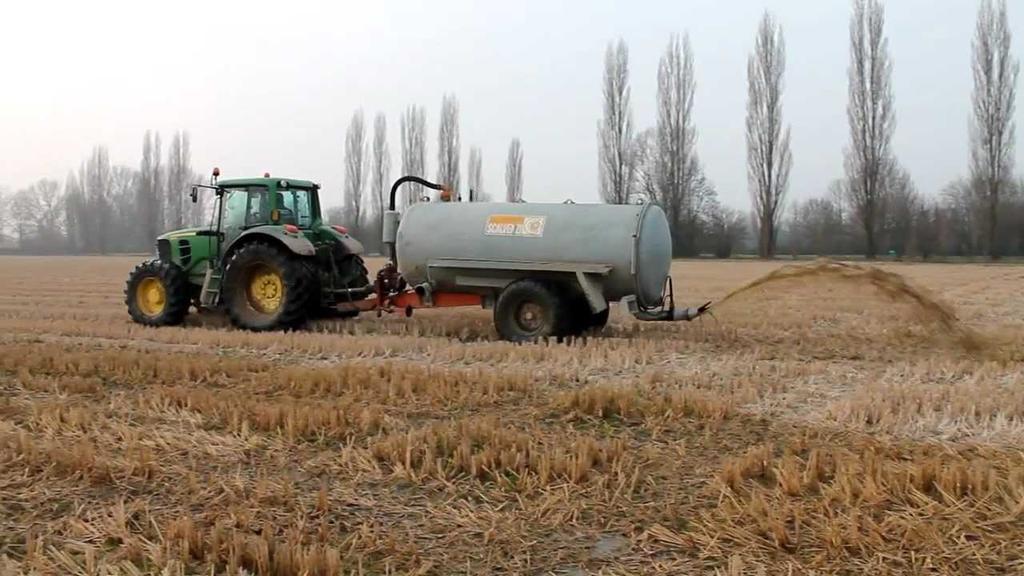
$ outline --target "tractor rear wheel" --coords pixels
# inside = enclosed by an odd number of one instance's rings
[[[336,287],[354,289],[366,288],[366,291],[352,295],[348,298],[341,295],[331,295],[327,303],[323,303],[322,286],[322,280],[319,273],[315,267],[310,268],[310,277],[313,282],[311,293],[309,314],[313,318],[336,319],[344,319],[353,318],[359,315],[359,310],[339,310],[332,305],[362,300],[372,292],[372,287],[368,277],[368,271],[361,256],[357,254],[340,253],[336,251],[330,256],[334,259],[333,266],[338,272],[334,282]]]
[[[168,326],[181,324],[187,314],[189,306],[190,289],[186,273],[176,264],[155,259],[141,263],[130,273],[125,290],[125,300],[130,316],[135,322],[150,326]]]
[[[503,339],[513,342],[527,342],[553,336],[561,336],[565,325],[567,309],[557,290],[542,282],[524,279],[512,283],[503,290],[497,300],[494,310],[494,320],[496,328]]]
[[[306,321],[313,282],[306,267],[298,258],[275,246],[259,242],[254,242],[243,246],[232,254],[226,266],[222,295],[229,318],[236,327],[257,331],[300,328]]]
[[[368,276],[368,270],[362,257],[356,254],[335,255],[336,265],[342,286],[346,288],[365,288],[371,284]],[[339,318],[352,318],[358,316],[359,311],[340,311],[332,308],[330,317]],[[370,294],[366,293],[354,296],[351,300],[361,300]],[[350,301],[339,297],[339,302],[345,302]]]

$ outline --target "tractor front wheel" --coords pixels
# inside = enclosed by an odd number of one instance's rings
[[[135,322],[150,326],[167,326],[181,324],[188,311],[190,290],[186,273],[177,264],[156,260],[151,260],[139,264],[131,273],[127,282],[125,292],[125,300],[130,316]]]
[[[229,318],[236,327],[258,331],[299,328],[306,322],[311,295],[310,291],[313,283],[306,268],[298,258],[275,246],[259,242],[255,242],[241,247],[230,258],[226,268],[222,295]]]

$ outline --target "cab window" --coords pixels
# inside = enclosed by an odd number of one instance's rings
[[[307,228],[311,226],[313,218],[311,206],[311,196],[309,190],[296,188],[280,191],[278,193],[278,205],[281,223],[286,224],[292,224],[302,228]]]
[[[247,197],[246,227],[269,223],[270,218],[269,196],[265,187],[249,188]]]
[[[232,188],[227,190],[228,196],[225,203],[224,224],[225,228],[245,228],[257,225],[269,223],[270,217],[270,207],[268,189],[263,186],[251,186],[242,188]]]

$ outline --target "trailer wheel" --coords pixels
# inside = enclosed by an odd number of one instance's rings
[[[578,336],[588,332],[597,332],[603,329],[606,325],[609,317],[610,307],[606,306],[604,310],[595,314],[592,311],[590,305],[585,296],[581,294],[576,294],[568,300],[571,302],[571,316],[567,322],[566,335]]]
[[[501,292],[494,309],[494,320],[496,328],[503,339],[513,342],[528,342],[552,336],[559,336],[568,311],[558,293],[546,284],[533,280],[519,280],[509,285]]]
[[[591,313],[589,320],[589,329],[595,331],[595,332],[600,331],[607,325],[610,313],[610,305],[607,305],[604,310],[595,314]]]

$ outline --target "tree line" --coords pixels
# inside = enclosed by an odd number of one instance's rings
[[[849,139],[844,151],[844,171],[820,197],[786,204],[793,159],[789,127],[783,119],[783,101],[786,54],[783,27],[767,12],[761,19],[747,66],[746,155],[751,211],[748,216],[722,206],[699,160],[693,108],[696,81],[693,53],[687,35],[671,37],[658,65],[655,126],[638,131],[634,126],[630,97],[628,48],[622,40],[608,44],[605,56],[603,91],[604,110],[598,126],[599,183],[602,199],[611,204],[647,199],[661,205],[669,219],[676,256],[690,256],[709,252],[725,257],[749,235],[759,256],[770,258],[781,252],[828,254],[862,254],[870,259],[882,254],[928,257],[936,255],[1024,255],[1024,180],[1014,179],[1015,107],[1019,62],[1011,53],[1011,36],[1005,0],[980,0],[972,48],[972,107],[969,119],[969,173],[932,195],[921,194],[891,146],[896,124],[892,83],[893,64],[885,31],[885,11],[881,0],[853,0],[849,28],[848,94],[847,113]]]
[[[194,204],[188,199],[189,187],[201,177],[191,170],[190,138],[187,132],[175,132],[164,157],[159,132],[145,132],[142,145],[142,159],[138,168],[111,164],[108,149],[97,145],[76,171],[70,171],[63,182],[45,178],[15,192],[0,195],[0,246],[30,253],[102,253],[150,251],[154,245],[155,237],[166,230],[203,224],[208,215],[204,201]]]
[[[793,159],[783,105],[786,51],[782,25],[765,12],[755,32],[753,52],[748,56],[745,137],[750,212],[745,213],[723,205],[701,162],[693,107],[697,78],[694,52],[687,34],[671,36],[658,64],[655,114],[650,125],[636,127],[632,110],[628,47],[622,39],[608,44],[604,57],[602,117],[597,127],[599,193],[605,203],[625,203],[649,200],[662,206],[669,221],[676,256],[711,254],[722,258],[751,246],[761,258],[790,253],[920,256],[951,255],[1024,255],[1024,180],[1014,176],[1015,107],[1019,62],[1012,54],[1006,0],[980,0],[972,47],[972,105],[969,117],[969,173],[930,195],[919,192],[909,171],[899,162],[891,143],[896,127],[891,58],[882,0],[852,0],[849,33],[847,122],[850,136],[843,152],[843,172],[816,198],[787,202]],[[61,182],[46,178],[13,193],[0,193],[0,247],[31,252],[97,253],[150,250],[154,237],[165,230],[200,224],[209,216],[206,204],[186,201],[189,185],[201,178],[191,170],[189,134],[176,132],[164,156],[159,133],[145,133],[139,168],[111,164],[106,148],[99,146]],[[361,108],[349,120],[343,146],[344,181],[340,206],[327,210],[328,220],[347,225],[373,249],[378,245],[393,169],[385,114],[377,113],[369,127]],[[487,201],[493,197],[483,183],[483,151],[470,145],[464,186],[462,180],[459,105],[454,94],[443,95],[436,134],[436,171],[428,173],[427,116],[424,106],[410,105],[399,116],[399,172],[435,180],[449,187],[458,201]],[[523,202],[523,143],[513,137],[505,154],[505,201]],[[405,207],[425,198],[427,190],[415,185],[406,187],[399,201]]]

